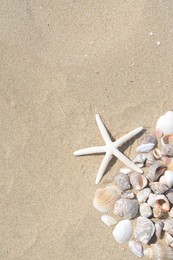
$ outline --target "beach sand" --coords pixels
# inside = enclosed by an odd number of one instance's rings
[[[95,210],[92,203],[94,194],[98,187],[102,187],[113,180],[114,176],[123,165],[120,161],[113,160],[100,185],[95,185],[95,178],[103,156],[97,155],[75,158],[72,153],[80,148],[104,144],[95,121],[95,113],[100,114],[112,136],[116,139],[131,130],[142,125],[150,132],[154,129],[156,121],[160,115],[173,108],[173,1],[142,0],[118,1],[80,1],[52,0],[48,1],[2,0],[0,9],[1,13],[1,86],[0,90],[1,140],[1,148],[0,199],[1,203],[0,224],[0,259],[5,260],[11,259],[56,260],[117,260],[126,259],[130,260],[139,259],[130,252],[127,244],[121,245],[116,243],[112,235],[112,228],[104,225],[100,220],[101,214]],[[128,157],[133,158],[138,141],[136,139],[124,152]]]

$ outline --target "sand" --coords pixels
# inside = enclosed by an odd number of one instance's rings
[[[103,156],[99,155],[76,158],[72,155],[76,149],[96,145],[103,145],[103,141],[98,130],[95,120],[95,114],[100,113],[107,127],[115,139],[142,124],[148,131],[154,129],[157,118],[168,110],[173,109],[173,2],[169,1],[141,0],[121,1],[80,1],[52,0],[48,1],[6,0],[1,0],[1,21],[0,25],[1,37],[1,86],[0,90],[1,142],[1,148],[0,199],[1,203],[0,218],[0,259],[5,260],[11,259],[56,260],[115,260],[126,259],[131,260],[138,259],[129,250],[127,245],[120,245],[115,242],[112,236],[112,229],[105,226],[100,220],[101,214],[93,208],[92,201],[96,189],[113,180],[114,176],[123,165],[118,161],[112,161],[112,166],[108,171],[100,185],[95,186],[95,178]],[[134,157],[137,140],[123,152],[131,158]]]

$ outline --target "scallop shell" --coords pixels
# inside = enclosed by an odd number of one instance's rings
[[[146,201],[150,195],[151,191],[150,188],[146,188],[138,192],[137,197],[138,202],[141,203]]]
[[[131,199],[135,197],[135,194],[131,191],[123,191],[121,194],[122,199],[123,198],[126,198]]]
[[[164,184],[167,185],[170,189],[172,187],[173,183],[173,171],[168,170],[167,169],[162,177],[161,175],[159,182]]]
[[[168,217],[168,213],[165,211],[164,211],[156,204],[155,206],[154,204],[153,211],[153,216],[156,218],[160,219],[164,219]]]
[[[160,260],[173,259],[173,249],[171,247],[163,245],[155,244],[152,245],[143,251],[144,256],[145,256],[152,259]]]
[[[165,135],[169,134],[173,134],[173,113],[172,111],[168,111],[168,112],[160,117],[157,121],[156,125],[156,129],[160,129],[164,134]]]
[[[170,209],[170,204],[166,196],[164,195],[157,195],[155,200],[157,205],[161,208],[161,210],[168,212]]]
[[[120,194],[118,194],[116,190],[111,187],[107,187],[105,188],[101,188],[96,191],[95,196],[93,202],[94,207],[99,211],[102,212],[107,212],[113,209],[114,205],[116,200],[120,198]]]
[[[162,146],[161,150],[162,156],[166,156],[173,157],[173,144],[165,144],[167,145]]]
[[[147,134],[143,136],[140,141],[141,144],[154,143],[156,146],[157,144],[157,139],[155,135],[153,134]]]
[[[148,170],[148,172],[146,176],[150,181],[154,181],[158,180],[160,176],[164,173],[167,168],[165,165],[162,165],[156,161],[156,162],[151,165]]]
[[[170,135],[164,135],[161,139],[161,141],[162,145],[169,144],[173,144],[173,134],[168,134]]]
[[[143,256],[143,248],[140,243],[139,243],[135,241],[131,240],[128,244],[130,249],[136,256],[141,257]]]
[[[148,243],[151,239],[154,234],[155,230],[155,227],[152,221],[147,218],[143,217],[138,217],[137,219],[137,223],[135,228],[134,231],[134,236],[136,240],[141,242],[145,244],[149,244]]]
[[[162,194],[166,192],[169,188],[163,183],[157,182],[153,182],[149,184],[150,187],[152,191],[156,194]]]
[[[113,235],[115,239],[118,243],[124,243],[128,242],[132,234],[132,226],[130,221],[128,220],[121,220],[115,227],[113,231]]]
[[[164,240],[168,246],[173,247],[173,237],[167,232],[165,232],[164,235],[163,240],[164,238]]]
[[[147,186],[147,181],[146,177],[140,174],[140,173],[135,172],[131,174],[130,177],[130,183],[132,184],[133,188],[137,190],[141,190],[145,187]]]
[[[101,219],[104,224],[108,226],[111,226],[116,224],[117,222],[114,218],[108,215],[105,215],[101,216]]]
[[[153,150],[155,146],[155,144],[153,143],[147,143],[145,144],[141,144],[141,145],[137,147],[136,152],[141,153],[147,153]]]
[[[146,203],[142,203],[140,206],[140,209],[139,210],[142,217],[144,217],[148,218],[152,216],[152,211],[150,206]]]
[[[173,235],[173,220],[171,219],[167,219],[165,220],[164,221],[164,226],[163,230],[167,232],[171,235]]]
[[[157,195],[152,193],[149,195],[148,201],[147,199],[147,204],[151,206],[152,207],[154,207],[156,198]]]
[[[145,166],[145,163],[147,159],[147,156],[144,152],[143,154],[139,154],[135,157],[133,161],[137,166],[141,168]]]
[[[164,225],[165,224],[161,221],[159,221],[155,223],[155,234],[158,240],[159,239],[161,238]]]
[[[129,176],[123,173],[121,173],[117,175],[116,174],[115,179],[116,183],[119,188],[124,191],[130,189],[131,187],[130,182],[130,180]]]
[[[118,215],[125,218],[126,219],[131,219],[135,218],[138,212],[138,203],[137,199],[128,199],[122,198],[118,200],[117,200],[114,206],[114,214]]]

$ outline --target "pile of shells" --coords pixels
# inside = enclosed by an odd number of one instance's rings
[[[153,134],[146,134],[141,138],[140,143],[136,150],[137,154],[133,161],[137,165],[144,170],[143,174],[133,172],[127,168],[121,168],[115,177],[113,182],[105,187],[98,189],[95,194],[93,204],[96,209],[105,214],[101,216],[102,222],[108,226],[115,226],[112,233],[115,240],[120,244],[127,243],[130,249],[136,256],[140,257],[145,256],[149,258],[162,259],[173,259],[173,112],[171,110],[158,119],[155,130]]]

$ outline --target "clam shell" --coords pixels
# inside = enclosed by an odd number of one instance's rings
[[[157,239],[160,239],[161,237],[164,225],[165,224],[161,221],[159,221],[155,223],[155,232]]]
[[[114,205],[116,200],[120,198],[120,194],[118,194],[116,190],[110,187],[105,187],[107,188],[101,188],[96,191],[95,196],[93,202],[94,207],[99,211],[102,212],[107,212],[113,209]]]
[[[149,246],[151,247],[149,247],[143,251],[144,256],[146,256],[146,257],[158,260],[160,260],[173,259],[173,249],[171,247],[163,245],[155,244],[151,245]]]
[[[137,197],[138,202],[141,203],[146,201],[150,195],[151,191],[150,188],[146,188],[138,192]]]
[[[135,194],[131,191],[123,191],[121,194],[122,199],[123,198],[126,198],[131,199],[135,197]]]
[[[153,150],[155,146],[155,144],[153,143],[147,143],[145,144],[141,144],[141,145],[137,147],[136,152],[141,153],[147,153]]]
[[[163,236],[164,240],[168,246],[173,247],[173,237],[167,232],[164,233],[164,238]]]
[[[140,243],[139,243],[135,241],[131,240],[128,244],[130,249],[136,256],[141,257],[143,256],[143,248]]]
[[[173,144],[167,144],[163,146],[162,146],[161,150],[162,156],[168,156],[173,157]]]
[[[152,211],[150,206],[146,203],[142,203],[140,206],[140,209],[139,210],[142,217],[144,217],[148,218],[152,216]]]
[[[130,177],[130,183],[132,184],[133,188],[137,190],[141,190],[145,187],[147,186],[147,181],[146,177],[140,174],[140,173],[135,172],[131,174]]]
[[[157,195],[155,200],[157,205],[161,208],[161,210],[168,212],[170,209],[170,204],[166,196],[164,195]]]
[[[129,176],[123,173],[121,173],[117,175],[116,174],[115,179],[116,183],[119,188],[124,191],[130,189],[131,187],[130,182],[130,180]]]
[[[173,113],[172,111],[168,111],[168,112],[160,117],[157,121],[156,125],[156,129],[160,129],[164,134],[164,135],[169,134],[173,134]]]
[[[173,134],[168,134],[170,135],[164,135],[161,139],[161,141],[162,145],[169,144],[173,144]]]
[[[163,183],[157,182],[153,182],[149,184],[150,187],[152,191],[156,194],[162,194],[166,192],[169,188]]]
[[[164,219],[168,217],[168,213],[165,211],[164,211],[156,204],[155,206],[154,204],[153,211],[153,216],[158,219]]]
[[[148,170],[148,172],[146,176],[149,180],[153,182],[154,181],[158,180],[160,176],[164,173],[167,168],[165,165],[162,165],[156,161],[156,162],[151,165]]]
[[[116,224],[117,222],[114,218],[108,215],[105,215],[101,216],[101,219],[104,224],[108,226],[111,226]]]
[[[128,220],[121,220],[115,227],[113,231],[113,235],[115,239],[118,243],[124,243],[128,242],[132,234],[132,226],[130,221]]]
[[[149,195],[148,201],[147,199],[147,204],[151,206],[152,207],[154,207],[156,198],[157,195],[152,193]]]
[[[171,219],[167,219],[165,220],[164,221],[164,226],[163,230],[167,232],[171,235],[173,235],[173,220]]]
[[[122,198],[118,200],[117,200],[114,206],[114,214],[118,215],[125,218],[126,219],[131,219],[135,218],[138,212],[138,203],[137,199],[130,199]]]
[[[137,223],[135,228],[134,231],[134,236],[136,240],[141,242],[145,244],[149,244],[148,243],[151,239],[154,234],[155,230],[155,227],[152,221],[147,218],[143,217],[138,217],[137,219]]]
[[[173,183],[173,171],[167,170],[166,170],[163,176],[162,175],[159,181],[159,182],[164,184],[168,186],[170,189],[172,187]]]
[[[144,167],[145,163],[147,159],[147,156],[144,152],[143,154],[139,154],[135,157],[133,161],[137,166],[141,168]]]
[[[157,139],[155,135],[153,134],[147,134],[145,135],[141,138],[140,143],[143,144],[152,143],[156,145],[157,143]]]

